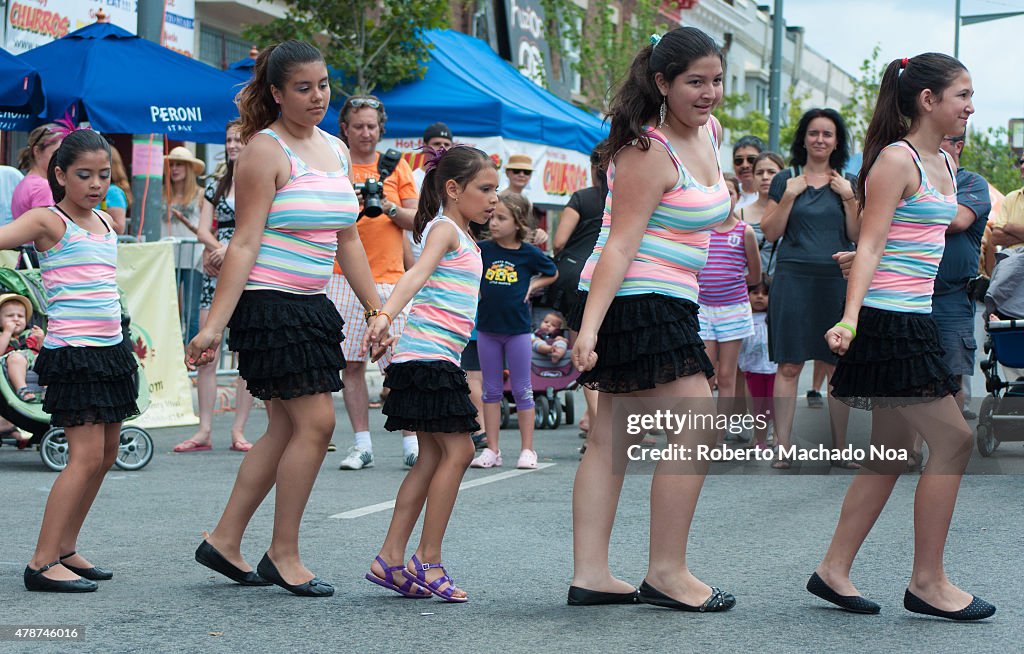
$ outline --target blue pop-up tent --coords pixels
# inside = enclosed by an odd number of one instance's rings
[[[45,109],[45,101],[38,71],[32,66],[4,50],[0,49],[0,129],[11,130],[19,130],[30,129],[38,114]]]
[[[451,30],[431,30],[423,32],[424,38],[431,46],[425,78],[377,94],[385,104],[388,113],[387,136],[394,138],[421,138],[425,126],[438,121],[445,122],[456,136],[494,136],[555,146],[587,153],[607,135],[607,128],[600,119],[572,105],[532,82],[499,56],[482,40]]]
[[[18,58],[37,69],[45,87],[47,104],[46,119],[62,118],[68,111],[76,121],[88,120],[95,129],[108,133],[160,133],[182,140],[204,142],[222,142],[227,122],[238,115],[232,100],[232,87],[237,81],[225,72],[141,38],[112,24],[98,22],[82,28],[54,41],[21,54]]]

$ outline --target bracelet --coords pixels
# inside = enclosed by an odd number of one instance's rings
[[[381,312],[377,309],[364,309],[364,318],[367,324],[369,324],[372,318],[376,317]]]
[[[389,327],[392,324],[393,320],[392,316],[386,312],[382,309],[378,311],[377,310],[377,315],[381,315],[385,316],[388,320]]]
[[[848,198],[842,198],[840,199],[844,202],[847,202],[855,199],[856,197],[855,193],[854,195],[852,195]]]
[[[852,339],[855,339],[857,335],[856,329],[848,323],[840,321],[842,322],[836,322],[835,327],[841,327],[849,331],[852,335]]]

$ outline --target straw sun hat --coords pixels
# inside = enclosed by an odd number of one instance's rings
[[[9,301],[16,301],[21,303],[25,309],[25,317],[26,321],[31,319],[33,311],[31,303],[28,298],[18,294],[12,293],[7,293],[3,294],[0,294],[0,306],[1,306]]]
[[[177,146],[170,151],[164,158],[166,162],[172,162],[176,161],[190,164],[193,169],[193,173],[198,176],[204,173],[206,166],[205,162],[195,157],[191,151],[187,147],[181,146]]]

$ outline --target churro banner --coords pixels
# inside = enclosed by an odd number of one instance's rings
[[[191,385],[184,363],[184,349],[182,341],[174,263],[173,243],[168,240],[150,243],[124,244],[118,246],[118,269],[117,280],[132,320],[133,347],[145,374],[150,396],[150,406],[135,423],[148,428],[193,425],[199,422],[193,412]]]
[[[456,143],[472,146],[490,154],[500,168],[499,188],[507,187],[508,179],[505,173],[505,164],[511,154],[526,154],[532,158],[534,172],[525,190],[526,196],[536,205],[543,205],[553,208],[563,208],[573,192],[591,185],[589,154],[552,146],[497,137],[461,137],[456,134]],[[394,148],[403,151],[408,162],[414,170],[422,165],[424,155],[418,150],[424,145],[421,138],[382,139],[378,149]]]

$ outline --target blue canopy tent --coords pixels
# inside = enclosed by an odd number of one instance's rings
[[[232,100],[232,87],[237,81],[226,73],[139,37],[111,24],[98,22],[82,28],[54,41],[19,55],[18,59],[33,66],[38,70],[46,89],[47,109],[44,117],[52,120],[70,113],[75,121],[88,120],[95,129],[108,133],[159,133],[183,140],[210,143],[222,143],[227,122],[238,115]]]
[[[0,49],[0,130],[29,130],[37,120],[37,116],[45,109],[46,104],[38,71],[30,65],[4,50]]]
[[[255,65],[255,58],[248,57],[231,63],[224,72],[236,79],[238,83],[232,87],[236,94],[252,77]],[[321,122],[318,126],[325,131],[332,134],[337,135],[339,130],[339,112],[335,107],[329,106]]]
[[[589,154],[595,144],[607,135],[607,127],[600,119],[576,107],[535,84],[499,56],[482,40],[451,30],[427,30],[422,36],[431,46],[425,78],[377,94],[385,104],[388,113],[387,136],[395,138],[421,137],[425,127],[436,120],[445,122],[456,136],[496,136],[566,148]]]

